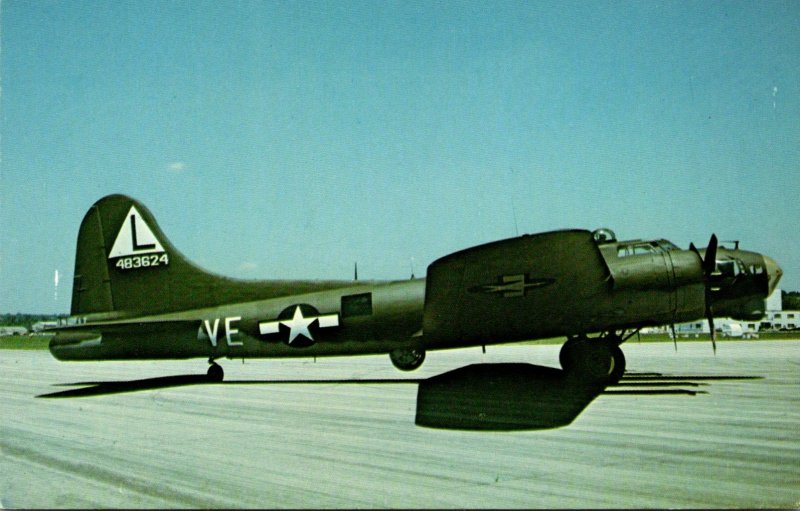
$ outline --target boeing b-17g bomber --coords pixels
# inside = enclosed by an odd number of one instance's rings
[[[224,370],[214,361],[221,358],[326,356],[386,353],[397,368],[410,371],[422,365],[427,351],[558,337],[566,337],[559,359],[565,371],[603,383],[617,382],[625,370],[625,358],[619,346],[643,327],[674,324],[706,317],[713,327],[714,315],[754,321],[763,316],[766,297],[774,290],[783,272],[774,260],[758,253],[721,247],[713,234],[707,248],[682,250],[668,240],[618,241],[610,230],[563,230],[516,237],[472,247],[442,257],[428,266],[426,278],[398,281],[318,280],[243,281],[210,274],[190,262],[169,242],[146,206],[124,195],[110,195],[92,205],[79,229],[70,317],[56,328],[49,350],[58,360],[209,359],[208,379],[221,382]]]

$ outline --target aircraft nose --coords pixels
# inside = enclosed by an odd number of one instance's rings
[[[783,271],[776,261],[771,258],[767,256],[763,256],[769,280],[769,292],[768,296],[771,295],[776,288],[783,274]]]

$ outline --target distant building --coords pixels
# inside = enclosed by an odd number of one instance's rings
[[[17,326],[0,326],[0,336],[21,335],[27,335],[28,331],[26,328]]]
[[[715,329],[725,337],[743,337],[745,338],[756,337],[760,328],[760,323],[757,321],[740,321],[729,318],[714,318]],[[708,321],[704,319],[687,323],[677,324],[675,328],[678,336],[690,337],[702,334],[710,334],[710,330]]]
[[[760,323],[761,330],[795,330],[800,328],[800,311],[767,311],[767,313]]]
[[[766,299],[766,311],[782,311],[782,293],[780,288],[778,288]]]
[[[793,330],[800,329],[800,311],[796,310],[783,310],[782,305],[782,294],[780,289],[776,289],[774,293],[767,299],[767,310],[765,316],[760,323],[761,330]]]
[[[32,331],[37,333],[43,331],[44,329],[58,326],[58,321],[40,321],[32,325]]]

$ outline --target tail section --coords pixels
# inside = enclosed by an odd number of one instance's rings
[[[82,222],[78,237],[71,310],[72,315],[121,311],[132,314],[162,313],[217,305],[227,303],[268,298],[292,293],[333,288],[340,282],[241,281],[212,274],[191,263],[173,246],[161,230],[149,210],[142,203],[123,195],[110,195],[98,201],[89,209]]]
[[[199,306],[208,301],[207,293],[215,289],[223,278],[208,274],[188,261],[167,239],[146,207],[133,199],[122,195],[111,195],[100,200],[91,207],[83,219],[78,238],[71,310],[72,315],[101,312],[122,311],[145,312],[159,310],[164,311],[177,310],[187,306]]]

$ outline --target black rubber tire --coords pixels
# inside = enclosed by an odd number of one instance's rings
[[[426,353],[424,349],[404,349],[395,349],[389,354],[391,361],[395,367],[403,371],[411,371],[420,367],[425,359]]]
[[[623,352],[618,345],[612,345],[610,348],[614,363],[614,367],[608,375],[606,382],[609,384],[613,384],[618,383],[623,376],[626,368],[626,360]]]
[[[574,338],[567,341],[562,347],[559,357],[562,368],[565,372],[574,374],[590,380],[608,384],[617,383],[625,372],[626,362],[623,352],[615,342],[609,342],[599,339],[591,340],[584,338]]]
[[[568,372],[575,368],[576,361],[575,359],[577,351],[583,344],[587,342],[587,339],[583,338],[570,338],[563,344],[559,354],[559,361],[561,366],[564,371]]]
[[[219,382],[223,381],[224,376],[224,372],[221,366],[215,363],[214,363],[209,366],[207,373],[208,380],[215,382]]]

